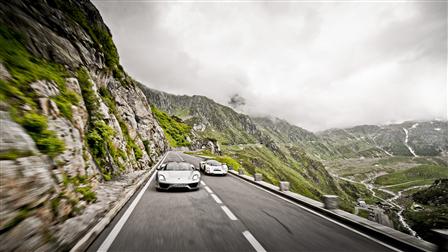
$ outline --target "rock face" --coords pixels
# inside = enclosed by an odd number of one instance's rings
[[[118,54],[112,41],[110,33],[93,4],[85,0],[57,0],[41,1],[13,0],[0,3],[0,43],[2,47],[0,55],[0,176],[1,180],[0,187],[0,251],[68,250],[86,230],[98,221],[117,200],[121,198],[126,189],[148,171],[158,158],[168,147],[164,134],[154,117],[146,97],[119,65]]]

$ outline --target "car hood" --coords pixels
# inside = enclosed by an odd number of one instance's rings
[[[192,179],[192,178],[196,173],[199,177],[200,175],[201,174],[197,171],[160,171],[159,170],[158,175],[162,175],[165,177],[166,181],[161,181],[159,182],[174,183],[180,183],[193,182]]]

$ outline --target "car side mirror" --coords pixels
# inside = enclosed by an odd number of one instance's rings
[[[165,163],[160,165],[157,167],[157,170],[161,170],[165,168],[166,168],[167,164]]]

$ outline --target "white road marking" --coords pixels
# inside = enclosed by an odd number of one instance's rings
[[[205,186],[205,190],[206,189],[208,193],[212,194],[214,192],[207,186]]]
[[[205,186],[206,185],[205,182],[203,182],[202,180],[200,181],[201,185]]]
[[[155,170],[147,182],[144,187],[139,193],[131,204],[123,215],[103,242],[97,251],[102,252],[107,252],[110,247],[117,236],[133,211],[152,181],[157,173]],[[156,165],[156,167],[161,164],[162,164],[165,159],[168,155],[168,152],[163,159]]]
[[[347,229],[364,237],[384,246],[390,249],[398,252],[402,252],[402,250],[400,250],[376,239],[369,236],[350,227],[336,221],[317,212],[288,199],[276,194],[258,186],[256,186],[249,182],[242,179],[240,180],[268,193],[273,195],[279,198],[297,206],[311,213],[329,221],[335,224]]]
[[[257,252],[266,252],[266,251],[262,246],[249,231],[244,231],[243,234],[244,236],[254,248]]]
[[[180,155],[178,152],[175,152],[179,159],[183,162],[184,162],[184,160]]]
[[[229,210],[231,209],[229,209],[225,206],[221,206],[222,209],[227,215],[231,220],[237,220],[237,217]]]
[[[212,198],[219,204],[220,204],[224,203],[214,194],[211,194]]]

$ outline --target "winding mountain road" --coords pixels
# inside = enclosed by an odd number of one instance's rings
[[[151,179],[138,195],[134,196],[90,247],[87,251],[398,251],[393,248],[314,212],[304,207],[286,200],[231,175],[225,177],[203,176],[200,190],[189,192],[156,192],[154,183]],[[167,155],[165,161],[186,161],[198,167],[200,159],[180,152],[171,151]]]

